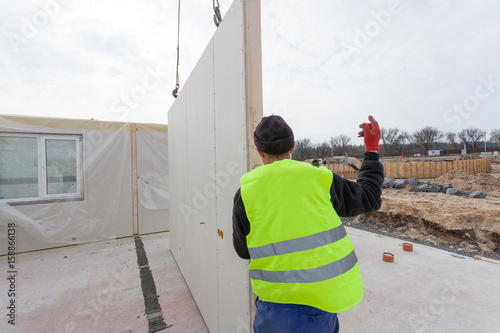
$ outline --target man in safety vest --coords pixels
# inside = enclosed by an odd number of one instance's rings
[[[359,137],[364,137],[365,155],[356,182],[347,180],[323,167],[315,167],[309,164],[291,160],[290,156],[295,146],[293,131],[280,116],[273,115],[262,119],[254,133],[254,142],[265,165],[251,171],[241,178],[241,187],[235,194],[233,212],[233,244],[238,255],[244,259],[251,259],[249,269],[253,291],[258,297],[256,303],[257,308],[254,324],[254,333],[339,332],[337,313],[352,308],[363,298],[363,287],[358,262],[351,241],[338,216],[352,216],[377,210],[381,205],[381,188],[384,178],[382,165],[379,161],[378,149],[380,130],[377,121],[370,115],[369,122],[360,125]]]

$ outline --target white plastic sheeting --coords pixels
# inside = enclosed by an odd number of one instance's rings
[[[161,210],[168,209],[169,205],[168,176],[168,132],[161,127],[163,126],[148,124],[137,124],[137,164],[139,195],[139,202],[142,207],[151,210]],[[168,217],[168,212],[164,217]]]
[[[139,199],[140,203],[144,208],[152,210],[157,210],[168,209],[169,205],[169,200],[168,179],[167,174],[161,174],[157,172],[151,172],[153,173],[146,174],[139,177],[138,181],[139,195]]]
[[[138,193],[139,233],[144,234],[161,231],[165,231],[170,229],[169,216],[169,204],[170,200],[169,193],[168,160],[168,134],[166,125],[141,124],[137,124],[136,140],[137,142],[137,159]]]
[[[0,116],[0,132],[9,136],[20,134],[49,134],[54,136],[61,135],[81,135],[81,164],[78,172],[81,172],[83,197],[75,198],[67,198],[61,197],[53,199],[47,197],[42,200],[30,200],[18,203],[12,198],[8,203],[0,198],[0,243],[4,244],[7,236],[6,224],[16,223],[17,248],[18,252],[42,249],[57,246],[113,239],[133,235],[132,194],[132,163],[130,123],[117,123],[88,120],[77,120],[23,117],[13,116]],[[160,209],[168,206],[168,182],[166,173],[160,174],[151,173],[150,177],[144,177],[144,181],[148,183],[143,188],[142,202],[150,209]],[[4,254],[8,247],[0,245],[0,254]],[[40,170],[40,175],[44,177],[44,170]]]

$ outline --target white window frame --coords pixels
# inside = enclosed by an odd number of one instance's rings
[[[12,204],[45,203],[66,200],[83,200],[84,196],[83,185],[82,152],[82,135],[78,134],[40,134],[5,132],[1,132],[0,136],[5,137],[20,137],[37,138],[38,182],[38,197],[23,198],[1,199],[0,202]],[[47,170],[46,163],[47,159],[46,154],[46,140],[56,140],[75,141],[76,149],[76,179],[77,189],[76,193],[47,194]]]

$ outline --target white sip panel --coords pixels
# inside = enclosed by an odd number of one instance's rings
[[[180,210],[187,201],[187,171],[186,114],[187,110],[186,103],[186,94],[182,92],[168,113],[168,122],[176,126],[169,126],[168,137],[169,165],[170,211],[170,248],[178,264],[186,279],[187,271],[187,252],[181,250],[187,248],[187,223],[185,223]]]
[[[232,215],[233,197],[240,185],[239,181],[242,175],[247,172],[246,116],[245,77],[244,33],[243,29],[244,15],[242,8],[243,4],[240,1],[239,7],[228,13],[219,27],[219,33],[222,38],[215,38],[215,101],[216,155],[217,185],[219,190],[217,198],[217,227],[223,231],[224,237],[218,239],[219,321],[219,332],[249,332],[250,311],[248,261],[240,259],[235,252],[232,243]]]
[[[217,240],[216,210],[215,195],[212,195],[211,188],[213,181],[208,174],[215,166],[214,100],[213,41],[211,41],[192,73],[184,88],[187,92],[187,179],[187,197],[189,209],[189,215],[187,231],[188,268],[189,272],[187,282],[209,328],[217,327],[217,258],[216,254]]]
[[[246,93],[243,0],[237,0],[232,5],[169,112],[169,155],[171,250],[181,270],[210,331],[224,333],[249,332],[250,322],[250,298],[247,262],[236,255],[232,245],[232,202],[234,194],[239,186],[239,179],[247,171],[246,116]],[[218,229],[224,233],[224,237],[218,237]]]

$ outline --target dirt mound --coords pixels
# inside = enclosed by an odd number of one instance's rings
[[[361,163],[361,161],[355,157],[353,157],[349,156],[348,158],[348,162],[351,163],[355,164],[360,163]]]
[[[500,162],[495,162],[497,163],[493,163],[492,166],[492,173],[500,173]]]
[[[483,158],[482,156],[478,155],[461,155],[455,160],[471,160]]]
[[[476,199],[465,199],[461,197],[449,196],[438,193],[408,193],[386,190],[383,195],[382,207],[379,211],[362,215],[351,223],[360,225],[367,224],[385,232],[399,235],[433,244],[445,244],[453,247],[458,251],[485,253],[500,252],[500,199],[496,198]]]
[[[465,171],[457,170],[453,170],[433,180],[433,183],[444,185],[450,184],[454,186],[453,187],[465,192],[473,192],[479,190],[483,190],[486,194],[495,195],[500,195],[500,180],[492,175],[483,173],[475,174],[471,174]]]

